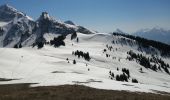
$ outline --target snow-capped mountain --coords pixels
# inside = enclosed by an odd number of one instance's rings
[[[36,21],[38,23],[39,31],[40,33],[45,34],[43,33],[48,33],[63,34],[70,34],[74,32],[75,31],[73,27],[69,26],[62,22],[56,20],[51,17],[47,12],[43,12],[39,19]]]
[[[162,28],[154,27],[156,28],[148,29],[143,29],[138,31],[132,34],[139,36],[149,39],[155,40],[158,41],[165,43],[170,44],[170,38],[169,40],[170,36],[170,30],[166,30]]]
[[[64,23],[72,25],[75,25],[75,23],[69,20],[65,21]]]
[[[45,34],[60,34],[65,35],[70,34],[76,32],[80,32],[86,34],[92,34],[93,32],[81,26],[67,24],[63,22],[56,20],[52,17],[46,12],[43,12],[38,19],[38,20],[35,21],[25,14],[8,5],[4,5],[0,7],[0,17],[1,21],[0,23],[5,21],[9,23],[5,25],[2,25],[0,28],[1,29],[0,34],[0,46],[5,47],[14,47],[15,45],[30,46],[37,43],[42,42],[44,43],[46,41],[44,37]]]
[[[0,41],[1,45],[0,46],[7,47],[12,47],[17,44],[22,44],[22,42],[24,42],[27,38],[33,34],[33,30],[36,24],[35,23],[35,22],[29,19],[27,18],[29,17],[23,16],[21,17],[16,17],[12,20],[6,25],[2,27],[1,28],[0,37]]]
[[[97,32],[95,32],[90,30],[82,26],[77,25],[73,22],[69,20],[64,22],[64,23],[71,25],[76,26],[76,29],[74,29],[78,32],[86,34],[93,34]]]
[[[7,4],[0,6],[0,22],[8,22],[12,20],[16,17],[20,18],[24,16],[31,20],[32,20],[32,18],[21,12],[11,6],[10,6]]]
[[[32,18],[21,12],[11,6],[10,6],[6,4],[7,5],[4,5],[0,6],[0,23],[6,23],[0,27],[1,31],[0,32],[0,46],[3,47],[14,47],[14,45],[18,45],[25,41],[29,36],[31,36],[33,29],[35,26],[36,25]]]

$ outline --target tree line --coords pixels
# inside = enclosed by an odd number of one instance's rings
[[[145,48],[149,48],[150,46],[155,48],[159,50],[161,52],[161,56],[170,57],[170,45],[156,41],[152,40],[150,40],[136,36],[126,34],[122,34],[114,32],[113,35],[117,36],[121,36],[132,39],[136,41],[138,42],[136,43],[140,44],[138,45]]]
[[[78,56],[79,59],[81,57],[88,61],[90,61],[91,57],[90,58],[89,52],[86,53],[82,51],[76,50],[77,51],[73,51],[72,54],[73,55]]]
[[[130,74],[129,69],[125,68],[122,68],[122,73],[124,74],[117,75],[113,75],[115,74],[111,71],[109,71],[110,78],[113,80],[114,79],[117,81],[128,82],[130,79]],[[138,83],[137,79],[132,79],[132,83]],[[117,68],[117,71],[119,71],[119,68]]]
[[[170,74],[169,70],[167,69],[170,68],[169,64],[164,62],[161,58],[156,57],[152,55],[151,57],[147,57],[141,54],[137,54],[131,50],[128,52],[126,53],[130,56],[127,56],[127,58],[129,61],[136,60],[140,65],[146,67],[144,68],[148,68],[154,71],[161,70],[161,67],[166,73]]]

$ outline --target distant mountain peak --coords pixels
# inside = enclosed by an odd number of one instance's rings
[[[64,23],[72,25],[75,25],[74,22],[70,21],[72,20],[68,20],[64,22]]]
[[[125,33],[123,31],[118,28],[117,27],[116,32],[123,33]]]
[[[55,19],[54,17],[50,16],[51,15],[47,12],[42,12],[40,16],[37,21],[39,22],[42,21],[46,21],[55,22],[59,22],[60,24],[60,21]]]
[[[48,13],[46,12],[42,12],[41,18],[42,17],[44,19],[50,19],[50,17]]]
[[[149,28],[142,29],[134,33],[140,33],[153,34],[162,34],[162,35],[168,32],[169,31],[170,33],[170,31],[160,27],[156,26],[157,27]]]
[[[117,28],[114,32],[120,33],[123,34],[128,34],[124,32],[120,29],[118,28]]]
[[[170,30],[167,30],[163,28],[156,26],[157,27],[150,28],[142,29],[132,34],[139,36],[149,39],[150,39],[162,42],[169,44],[170,40],[169,42],[170,34]]]

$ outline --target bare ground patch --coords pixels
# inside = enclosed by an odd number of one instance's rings
[[[106,90],[96,89],[84,86],[78,85],[71,85],[53,86],[49,86],[33,87],[29,87],[30,84],[14,84],[10,85],[0,85],[0,100],[170,100],[170,95],[169,93],[157,94],[148,93],[136,92],[122,91]]]

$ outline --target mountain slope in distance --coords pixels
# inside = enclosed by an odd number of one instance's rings
[[[169,44],[170,44],[170,38],[169,40],[170,36],[170,30],[166,30],[162,28],[160,28],[154,27],[156,28],[148,29],[143,29],[138,31],[134,33],[133,34],[137,36],[140,36],[145,38],[154,40]]]

